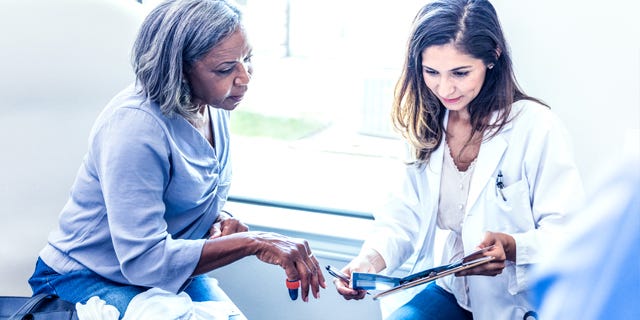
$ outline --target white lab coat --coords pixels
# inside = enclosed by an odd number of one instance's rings
[[[462,230],[462,235],[465,253],[472,252],[484,237],[486,231],[509,233],[516,241],[516,263],[509,262],[501,274],[495,277],[481,276],[468,276],[469,301],[475,319],[521,319],[526,311],[531,309],[527,289],[527,274],[532,264],[538,262],[542,251],[553,246],[559,237],[563,236],[563,222],[567,215],[583,202],[583,186],[572,153],[567,133],[558,118],[547,108],[531,101],[519,101],[512,106],[512,120],[495,137],[482,143],[471,182]],[[381,210],[375,213],[376,220],[373,234],[365,242],[364,246],[376,250],[384,259],[387,266],[386,272],[392,272],[408,260],[412,254],[418,254],[412,272],[420,271],[433,265],[434,244],[441,174],[444,148],[442,144],[432,155],[428,165],[422,167],[406,166],[406,176],[401,187]],[[496,180],[499,170],[503,174],[505,202],[496,190]]]

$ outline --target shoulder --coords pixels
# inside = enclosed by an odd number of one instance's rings
[[[166,133],[168,120],[162,114],[156,104],[151,102],[132,85],[131,85],[116,95],[106,106],[96,120],[93,126],[90,138],[94,139],[107,136],[111,139],[116,139],[119,135],[124,140],[131,140],[148,135],[155,136],[161,136]]]
[[[554,115],[550,108],[535,101],[527,100],[519,100],[512,105],[510,118],[514,121],[540,121],[554,117]]]
[[[504,135],[512,149],[534,158],[549,157],[549,152],[553,152],[556,159],[568,159],[573,158],[573,140],[568,129],[557,115],[549,108],[534,101],[519,101],[512,106],[512,112],[513,120],[510,124],[511,129]]]
[[[512,106],[510,116],[510,121],[515,131],[537,132],[561,129],[564,130],[564,126],[562,122],[554,112],[550,108],[535,101],[527,100],[522,100],[515,102]]]
[[[103,114],[107,115],[111,115],[115,113],[119,113],[146,114],[150,117],[158,119],[164,118],[157,103],[150,101],[135,85],[131,85],[119,92],[107,105],[103,111]]]
[[[130,124],[144,125],[145,123],[152,124],[158,124],[167,122],[166,118],[161,112],[158,105],[150,101],[133,85],[131,85],[120,92],[108,103],[98,118],[97,123],[121,121]]]

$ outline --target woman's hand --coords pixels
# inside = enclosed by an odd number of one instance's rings
[[[221,211],[216,220],[209,230],[209,239],[214,239],[223,236],[229,235],[235,233],[241,232],[245,232],[249,230],[248,226],[243,223],[229,214],[225,211]]]
[[[259,243],[258,248],[255,254],[261,261],[272,264],[281,266],[285,271],[288,280],[299,280],[301,287],[301,296],[303,301],[307,302],[310,288],[315,299],[319,298],[319,293],[320,287],[326,288],[325,280],[320,265],[310,249],[307,241],[303,239],[293,238],[274,233],[260,232],[256,234],[256,239]]]
[[[377,273],[386,268],[386,264],[380,254],[376,251],[372,249],[363,249],[362,252],[341,270],[343,273],[351,278],[353,272]],[[342,281],[338,279],[334,279],[333,281],[338,293],[344,297],[344,299],[349,300],[353,299],[358,300],[363,299],[367,293],[366,290],[356,290],[351,288],[351,284]]]
[[[505,266],[506,259],[515,262],[516,258],[516,246],[515,239],[511,236],[504,233],[490,232],[486,232],[485,237],[478,246],[479,249],[494,245],[492,249],[483,253],[481,255],[469,257],[472,259],[476,259],[482,256],[494,256],[493,260],[470,269],[460,271],[454,275],[458,276],[477,275],[494,276],[501,274]]]
[[[373,265],[366,259],[362,257],[357,257],[341,270],[344,274],[351,278],[353,272],[362,272],[375,273],[375,269]],[[353,299],[360,300],[364,298],[366,294],[366,290],[356,290],[351,288],[351,284],[336,278],[333,281],[338,293],[343,296],[344,299],[349,300]]]

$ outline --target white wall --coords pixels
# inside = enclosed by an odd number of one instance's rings
[[[86,149],[89,131],[95,118],[112,96],[135,79],[130,64],[129,52],[144,13],[135,1],[117,0],[1,0],[0,8],[0,295],[21,295],[32,294],[26,281],[32,272],[38,252],[46,243],[47,236],[57,222],[57,217],[68,196],[70,187]]]
[[[640,148],[640,28],[638,13],[640,2],[633,0],[613,0],[607,1],[585,0],[540,0],[536,1],[514,0],[495,0],[494,2],[510,45],[518,79],[525,92],[546,101],[563,120],[573,138],[578,163],[588,186],[594,174],[602,170],[610,160],[625,152],[637,152]]]

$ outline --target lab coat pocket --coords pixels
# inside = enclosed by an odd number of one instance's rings
[[[534,225],[532,218],[528,182],[523,179],[502,188],[501,190],[496,186],[494,192],[487,192],[488,203],[493,206],[497,215],[495,220],[500,229],[506,232],[522,232],[531,229]]]

